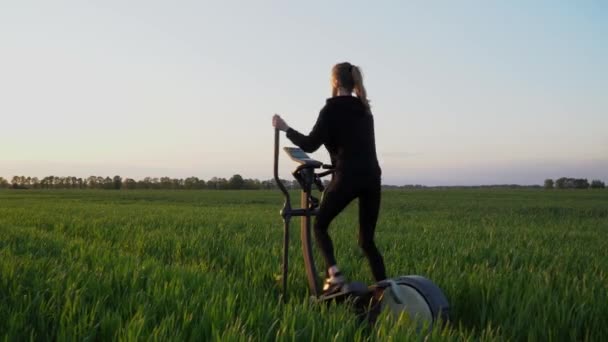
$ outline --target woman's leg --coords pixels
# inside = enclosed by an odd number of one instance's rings
[[[376,184],[374,181],[374,185],[362,191],[359,197],[359,245],[362,249],[368,259],[372,273],[376,281],[380,281],[386,279],[386,273],[385,266],[382,255],[380,254],[374,241],[374,235],[379,212],[381,193],[380,183]]]
[[[325,190],[315,222],[314,227],[314,234],[316,242],[325,261],[327,270],[331,267],[336,265],[333,244],[328,232],[329,225],[334,218],[353,200],[355,196],[353,187],[349,186],[343,182],[340,178],[334,176],[331,182]]]

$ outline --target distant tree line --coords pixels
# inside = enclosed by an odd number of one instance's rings
[[[91,176],[86,178],[67,176],[69,177],[49,176],[40,179],[36,177],[15,176],[9,181],[0,176],[0,188],[23,189],[98,189],[115,190],[126,189],[130,190],[139,189],[196,190],[200,189],[223,190],[252,190],[273,189],[277,187],[274,179],[266,180],[261,181],[257,179],[244,179],[240,174],[236,174],[229,178],[230,179],[214,177],[206,181],[197,177],[179,178],[161,177],[159,178],[147,177],[140,180],[135,180],[131,178],[123,178],[117,175],[111,178],[109,177]],[[281,180],[286,187],[291,189],[300,188],[296,181]]]
[[[547,189],[605,189],[605,183],[600,180],[592,180],[590,184],[587,179],[583,178],[572,178],[562,177],[554,181],[553,179],[546,179],[544,183],[544,188]]]
[[[90,176],[86,178],[67,176],[69,177],[49,176],[43,178],[20,176],[13,176],[10,182],[0,176],[0,188],[23,189],[97,189],[116,190],[125,189],[129,190],[142,189],[189,190],[207,189],[212,190],[250,190],[277,189],[274,179],[265,180],[247,179],[236,173],[230,179],[214,177],[206,181],[197,177],[179,178],[162,177],[158,178],[147,177],[137,180],[130,178],[123,178],[117,175],[113,177]],[[587,179],[568,178],[563,177],[556,180],[546,179],[544,183],[544,189],[601,189],[605,188],[605,183],[599,180],[592,180],[590,184]],[[426,189],[430,188],[439,189],[476,188],[480,189],[493,188],[515,189],[522,188],[542,188],[538,185],[499,184],[491,185],[465,186],[427,186],[418,184],[400,185],[382,185],[386,189]],[[294,180],[280,180],[289,189],[300,189],[299,184]],[[325,180],[325,185],[329,181]]]
[[[382,187],[386,189],[403,189],[407,190],[424,189],[439,189],[437,190],[446,189],[539,189],[543,187],[539,185],[530,185],[508,184],[501,184],[479,185],[463,185],[429,186],[417,184],[407,184],[405,185],[383,185]]]

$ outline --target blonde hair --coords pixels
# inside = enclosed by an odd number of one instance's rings
[[[340,87],[352,93],[354,91],[356,95],[370,112],[370,106],[366,90],[363,84],[363,76],[360,68],[347,62],[335,64],[332,70],[332,96],[336,96],[338,92],[338,88]]]

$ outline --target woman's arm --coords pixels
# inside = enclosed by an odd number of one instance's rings
[[[288,127],[286,131],[286,136],[296,145],[306,152],[311,153],[315,151],[323,144],[327,142],[328,138],[328,122],[326,113],[323,109],[319,115],[317,121],[308,136],[302,134],[292,128]]]

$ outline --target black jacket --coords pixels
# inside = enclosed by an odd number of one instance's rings
[[[375,145],[374,125],[373,116],[358,98],[351,96],[339,96],[327,99],[326,104],[322,109],[315,125],[308,136],[302,134],[291,128],[287,129],[287,137],[296,145],[306,152],[314,152],[323,144],[330,154],[331,161],[338,173],[374,176],[380,176],[381,171],[378,163]]]

